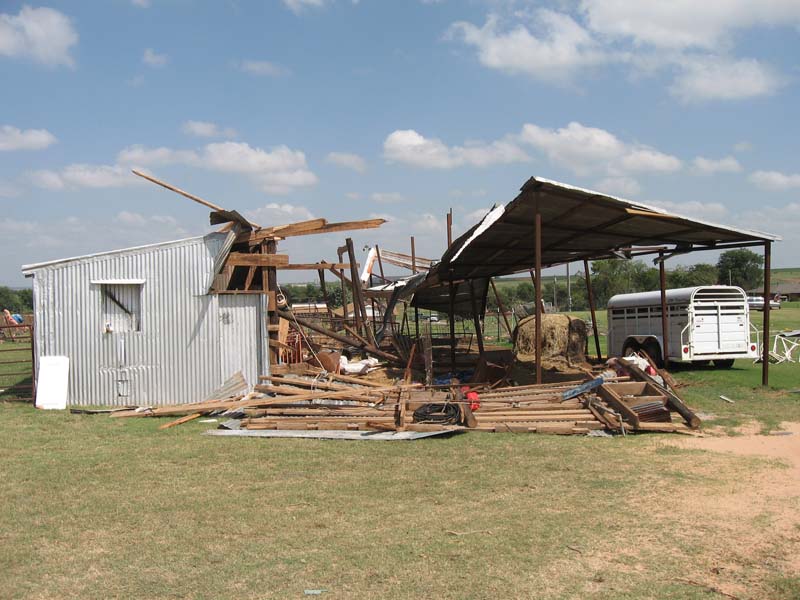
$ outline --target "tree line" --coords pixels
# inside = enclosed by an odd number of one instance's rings
[[[729,284],[741,287],[746,290],[757,288],[763,284],[763,256],[746,249],[737,249],[722,253],[716,265],[702,263],[689,266],[677,266],[666,271],[667,288],[675,288],[719,284]],[[603,308],[614,294],[656,290],[660,288],[659,269],[640,260],[611,259],[595,261],[591,264],[591,278],[597,307]],[[534,301],[535,291],[532,282],[524,281],[516,284],[506,283],[498,285],[497,289],[504,306],[509,310],[514,306]],[[0,286],[0,310],[7,309],[13,313],[31,312],[33,308],[33,295],[31,289],[16,289]],[[325,302],[322,291],[318,283],[283,285],[282,289],[289,303],[310,302]],[[543,298],[563,311],[568,305],[566,281],[563,277],[546,281],[543,286]],[[584,273],[580,272],[571,278],[572,311],[589,310]],[[340,283],[329,283],[326,287],[331,307],[342,307],[342,292]],[[491,312],[497,309],[497,300],[490,290],[487,300],[487,307]]]
[[[680,265],[665,271],[667,288],[677,288],[719,284],[738,286],[746,290],[757,288],[763,284],[763,256],[746,249],[736,249],[722,253],[716,265],[701,263],[690,266]],[[640,260],[610,259],[595,261],[591,264],[591,280],[597,308],[604,308],[611,297],[617,294],[660,290],[660,276],[659,269]],[[498,292],[504,305],[508,309],[516,305],[534,301],[534,288],[532,282],[522,282],[515,285],[506,284],[498,287]],[[553,304],[560,310],[567,310],[568,304],[566,280],[557,278],[544,282],[542,296],[545,301]],[[585,273],[579,272],[571,280],[572,310],[579,311],[589,309]],[[497,310],[497,304],[494,294],[490,292],[487,302],[489,310]]]
[[[30,313],[33,309],[33,294],[32,289],[14,289],[0,285],[0,312],[5,309],[9,310],[12,313]]]

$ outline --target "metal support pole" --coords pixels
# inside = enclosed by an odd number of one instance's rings
[[[503,303],[496,287],[494,280],[490,277],[490,283],[494,293],[498,305],[498,309],[502,314],[503,319],[505,323],[505,326],[508,332],[509,336],[512,336],[512,330],[507,317],[504,304]],[[498,340],[500,336],[499,331],[500,325],[498,317]]]
[[[410,237],[411,245],[412,269],[412,273],[416,274],[417,271],[416,266],[415,241],[414,235]],[[419,312],[417,307],[414,308],[415,325],[415,329],[416,339],[419,339],[420,335],[419,328]]]
[[[659,252],[659,259],[660,292],[661,310],[662,346],[662,363],[664,368],[667,368],[669,360],[669,322],[668,309],[666,297],[666,278],[664,252]]]
[[[264,267],[262,270],[262,288],[268,292],[267,321],[268,325],[267,330],[267,338],[277,341],[279,336],[277,331],[280,322],[280,318],[277,312],[278,308],[275,301],[278,293],[277,276],[277,271],[275,267]],[[261,251],[265,254],[277,254],[277,242],[272,240],[261,243]],[[270,364],[279,364],[281,353],[277,348],[270,346]]]
[[[567,292],[567,308],[568,312],[572,312],[572,301],[571,290],[570,267],[570,263],[566,263],[566,270]]]
[[[334,320],[334,317],[330,303],[329,298],[327,291],[325,277],[323,269],[318,269],[318,273],[320,284],[321,291],[323,295],[323,299],[326,305],[326,311],[330,320],[331,328]]]
[[[762,356],[762,386],[769,386],[769,356],[770,348],[769,344],[770,338],[770,306],[771,280],[771,242],[767,240],[764,244],[764,290],[763,294],[764,300],[763,327]]]
[[[449,312],[448,316],[450,336],[451,356],[451,368],[454,373],[456,366],[456,351],[455,328],[455,304],[456,288],[452,282],[449,283]]]
[[[37,376],[36,347],[35,332],[37,325],[35,316],[33,315],[29,329],[30,335],[32,368],[31,383],[31,399],[34,406],[36,406],[37,380]]]
[[[590,308],[597,359],[602,360],[596,315],[595,304],[595,300],[592,287],[590,274],[588,260],[584,258],[584,268],[587,290],[587,294]]]
[[[536,358],[536,384],[542,384],[542,291],[541,278],[542,258],[541,227],[542,227],[541,216],[537,199],[535,218],[535,307],[535,336]]]
[[[477,338],[478,348],[480,356],[483,357],[484,353],[484,344],[483,333],[481,327],[481,323],[477,300],[476,298],[474,286],[474,280],[470,280],[470,295],[472,307],[474,325]]]
[[[447,246],[449,249],[452,244],[452,219],[453,221],[452,207],[447,214]]]

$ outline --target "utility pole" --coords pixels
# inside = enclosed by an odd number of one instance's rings
[[[553,275],[553,308],[554,312],[558,312],[557,293],[557,276]]]
[[[570,275],[570,266],[569,261],[566,265],[567,294],[567,302],[568,312],[572,312],[571,282]]]

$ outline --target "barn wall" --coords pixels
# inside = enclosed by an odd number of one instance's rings
[[[217,256],[225,241],[224,234],[210,234],[205,237],[60,262],[33,268],[38,355],[62,355],[70,357],[69,403],[79,405],[154,405],[200,401],[232,373],[222,374],[219,296],[207,294],[207,285]],[[141,331],[108,331],[104,320],[102,282],[143,281],[141,291]],[[250,309],[243,305],[235,308],[243,317],[235,319],[238,325],[252,324],[258,301],[257,295]],[[251,385],[257,382],[260,360],[242,360],[246,378]],[[240,333],[253,337],[242,341],[245,348],[255,347],[260,331],[256,328]]]

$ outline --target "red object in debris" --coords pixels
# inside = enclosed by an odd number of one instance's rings
[[[476,391],[470,391],[469,387],[464,386],[461,390],[465,395],[466,400],[470,402],[470,409],[473,411],[480,409],[481,405],[479,395]]]
[[[648,375],[654,376],[658,374],[655,368],[651,365],[647,365],[646,369],[645,370]]]

